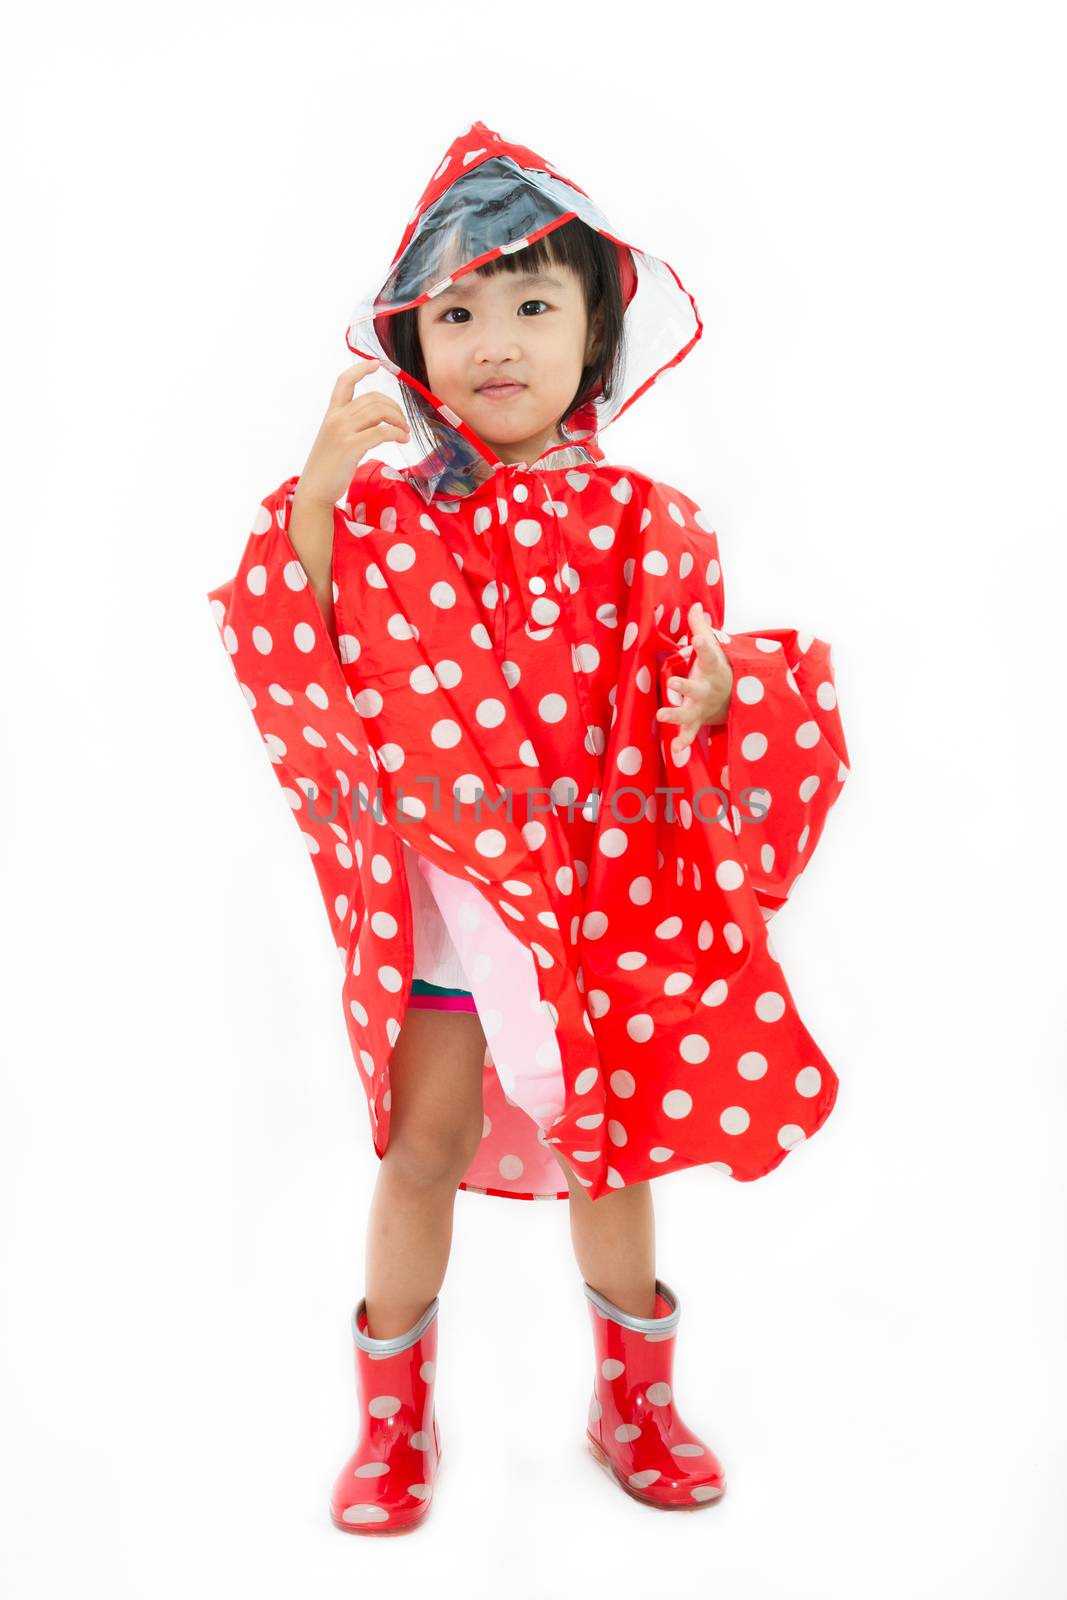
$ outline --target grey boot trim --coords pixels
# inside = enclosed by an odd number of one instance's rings
[[[439,1297],[435,1297],[412,1328],[398,1335],[383,1339],[371,1337],[359,1328],[359,1318],[366,1312],[366,1301],[364,1296],[353,1311],[352,1326],[354,1340],[361,1349],[379,1356],[391,1355],[407,1349],[417,1342],[438,1312],[439,1306]]]
[[[644,1318],[628,1314],[582,1280],[586,1296],[590,1299],[600,1314],[636,1331],[667,1336],[676,1329],[680,1316],[680,1304],[676,1295],[663,1281],[656,1278],[656,1291],[666,1299],[672,1307],[670,1314],[663,1317]]]

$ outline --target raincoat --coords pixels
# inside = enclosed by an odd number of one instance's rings
[[[359,303],[345,339],[354,356],[381,361],[367,386],[420,392],[434,418],[435,448],[419,455],[388,444],[407,466],[365,456],[333,513],[333,635],[287,534],[296,475],[261,500],[236,576],[208,594],[226,650],[309,852],[343,968],[343,1012],[379,1158],[390,1142],[390,1055],[400,1032],[412,981],[413,933],[408,863],[417,862],[462,960],[486,1036],[483,1138],[459,1188],[526,1200],[568,1197],[554,1147],[593,1197],[696,1164],[747,1182],[770,1172],[831,1113],[839,1080],[799,1016],[766,930],[809,861],[849,769],[828,644],[792,627],[728,633],[717,538],[695,501],[677,488],[605,458],[599,433],[696,344],[702,327],[695,302],[668,264],[617,237],[583,190],[540,157],[475,121],[446,151],[408,224],[386,279]],[[614,242],[625,309],[625,381],[609,402],[598,389],[536,462],[508,463],[391,355],[390,319],[497,254],[519,249],[576,216]],[[735,677],[727,717],[673,757],[677,724],[655,720],[658,706],[682,703],[666,681],[694,665],[686,615],[694,600],[706,608]],[[474,246],[454,262],[457,217]]]

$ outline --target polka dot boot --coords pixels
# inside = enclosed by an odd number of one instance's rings
[[[656,1279],[656,1315],[647,1318],[629,1315],[585,1282],[594,1338],[596,1370],[587,1426],[588,1447],[600,1465],[631,1497],[662,1509],[691,1510],[717,1502],[726,1491],[724,1471],[714,1452],[683,1423],[675,1410],[671,1384],[676,1330],[680,1314],[678,1299],[665,1283]]]
[[[365,1297],[357,1306],[352,1321],[362,1425],[359,1443],[337,1478],[331,1494],[330,1511],[333,1524],[346,1533],[392,1534],[410,1531],[427,1517],[442,1452],[434,1405],[438,1300],[436,1296],[410,1330],[387,1339],[369,1336]]]

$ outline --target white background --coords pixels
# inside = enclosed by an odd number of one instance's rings
[[[4,874],[0,1587],[6,1596],[350,1595],[720,1597],[1060,1596],[1064,1556],[1064,1068],[1061,959],[1066,365],[1063,52],[1056,6],[961,5],[441,6],[52,6],[7,29],[5,330]],[[802,1015],[842,1080],[831,1120],[768,1177],[748,1185],[696,1168],[655,1183],[658,1271],[682,1301],[674,1384],[679,1412],[722,1456],[730,1490],[717,1508],[679,1518],[637,1504],[610,1483],[583,1448],[593,1346],[564,1203],[458,1195],[452,1259],[441,1295],[438,1406],[446,1455],[429,1522],[406,1540],[343,1537],[328,1522],[328,1491],[355,1438],[351,1329],[377,1161],[340,1006],[341,973],[309,862],[213,624],[205,592],[233,574],[260,499],[302,466],[339,371],[351,305],[391,260],[408,216],[451,140],[475,118],[537,151],[582,185],[624,236],[670,262],[699,303],[704,339],[601,439],[608,457],[672,481],[699,502],[721,538],[728,629],[801,626],[831,641],[853,775],[773,936]]]

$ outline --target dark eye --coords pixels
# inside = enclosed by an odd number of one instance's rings
[[[453,312],[463,312],[469,315],[466,308],[459,306],[449,307],[441,316],[440,321],[448,323]],[[540,305],[550,310],[547,301],[535,299],[523,302],[521,309],[530,305]],[[455,324],[449,323],[449,325],[457,325]]]

